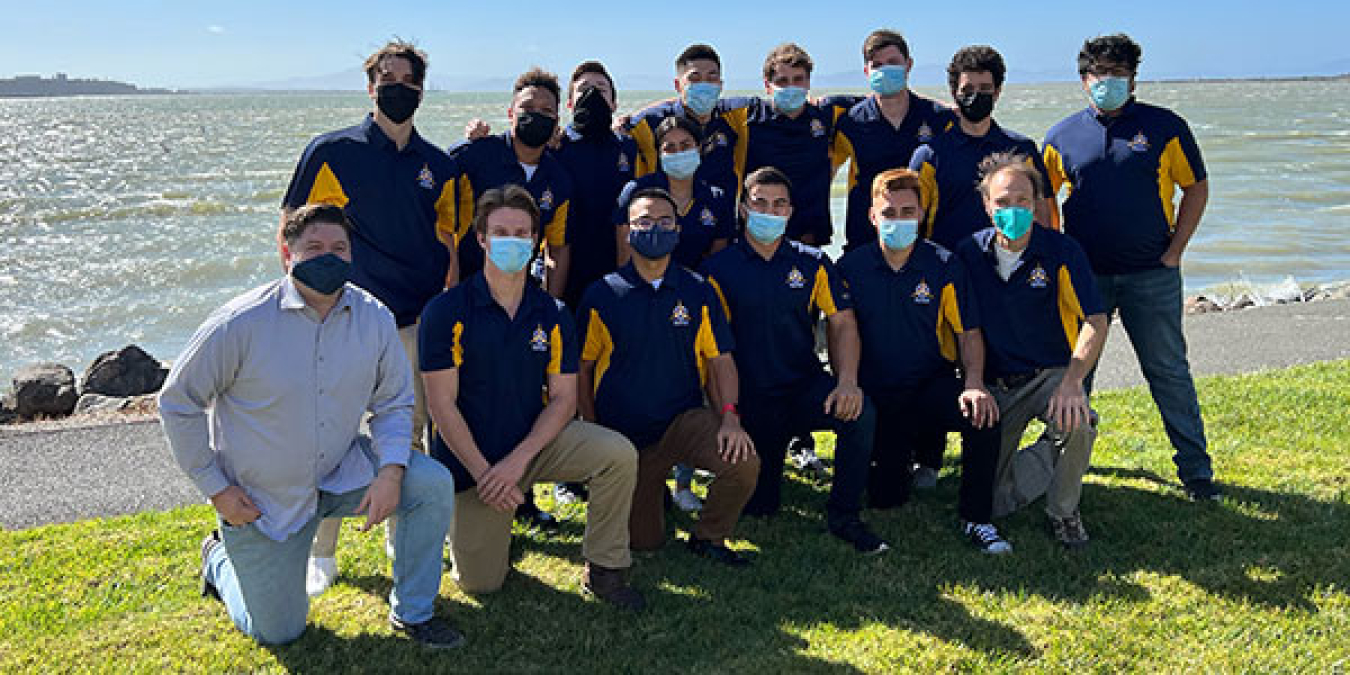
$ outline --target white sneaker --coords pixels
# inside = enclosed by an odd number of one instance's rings
[[[989,523],[982,523],[978,524],[963,521],[962,532],[975,547],[988,554],[1004,554],[1012,552],[1012,547],[998,532],[995,526]]]
[[[330,557],[320,558],[310,557],[308,561],[306,581],[306,592],[311,597],[318,597],[333,584],[338,574],[335,558]]]
[[[678,507],[683,511],[690,513],[699,512],[703,505],[702,500],[688,488],[683,488],[675,492],[673,500]]]

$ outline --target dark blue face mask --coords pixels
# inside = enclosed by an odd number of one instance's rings
[[[653,260],[657,260],[671,254],[677,246],[679,241],[679,232],[675,230],[668,230],[658,227],[653,227],[647,230],[636,230],[630,229],[628,240],[634,251],[645,258]]]
[[[293,264],[291,271],[291,276],[309,288],[323,295],[333,295],[350,279],[351,263],[332,253],[328,253]]]

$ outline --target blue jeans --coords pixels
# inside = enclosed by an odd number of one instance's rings
[[[309,601],[305,587],[307,560],[316,529],[323,518],[353,516],[367,489],[363,488],[340,494],[320,491],[317,513],[299,530],[281,542],[263,535],[254,525],[235,526],[219,523],[224,545],[215,547],[207,561],[205,577],[217,590],[237,628],[262,644],[283,644],[297,639],[305,630]],[[393,587],[389,596],[392,614],[406,623],[421,623],[433,617],[433,601],[438,595],[443,562],[443,542],[451,520],[454,501],[453,477],[441,464],[420,453],[412,452],[403,478],[397,514],[399,523],[394,536]]]
[[[1213,473],[1195,386],[1188,362],[1182,324],[1183,297],[1181,272],[1176,268],[1162,268],[1126,274],[1096,276],[1096,282],[1108,316],[1117,312],[1132,344],[1169,438],[1175,450],[1173,458],[1180,480],[1212,479]]]

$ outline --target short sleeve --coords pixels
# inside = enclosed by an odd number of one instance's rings
[[[1067,251],[1065,263],[1077,301],[1085,318],[1097,314],[1103,314],[1105,310],[1095,282],[1095,278],[1085,253],[1077,243],[1066,237]]]
[[[846,283],[830,261],[828,257],[822,254],[817,270],[812,292],[812,304],[824,312],[827,317],[832,315],[839,311],[852,309],[851,297]]]
[[[556,304],[557,314],[550,341],[551,354],[548,369],[548,374],[577,374],[580,352],[576,326],[570,311],[559,300]]]
[[[713,338],[719,352],[725,354],[735,350],[733,334],[721,300],[711,282],[705,282],[702,286],[704,293],[704,304],[708,311],[709,321]]]
[[[438,295],[425,308],[420,320],[418,332],[418,365],[421,372],[432,372],[456,368],[463,364],[463,335],[465,328],[466,311],[463,303],[459,301],[464,291],[451,290]]]
[[[964,264],[960,259],[953,255],[948,262],[951,283],[955,291],[956,299],[956,309],[961,325],[965,331],[981,328],[981,321],[978,304],[968,273]]]
[[[1171,173],[1174,180],[1183,188],[1189,187],[1195,183],[1207,179],[1207,173],[1199,147],[1190,128],[1184,120],[1178,119],[1179,129],[1178,135],[1169,146],[1169,150],[1174,142],[1179,151],[1172,161]]]
[[[330,164],[327,160],[329,153],[323,138],[315,138],[307,147],[298,163],[283,199],[282,208],[297,208],[309,203],[325,203],[345,207],[348,202],[348,198]]]

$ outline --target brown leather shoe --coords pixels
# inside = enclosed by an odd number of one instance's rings
[[[583,578],[583,591],[590,594],[603,601],[622,609],[640,611],[645,608],[645,597],[626,582],[626,569],[614,569],[606,568],[587,561]]]

